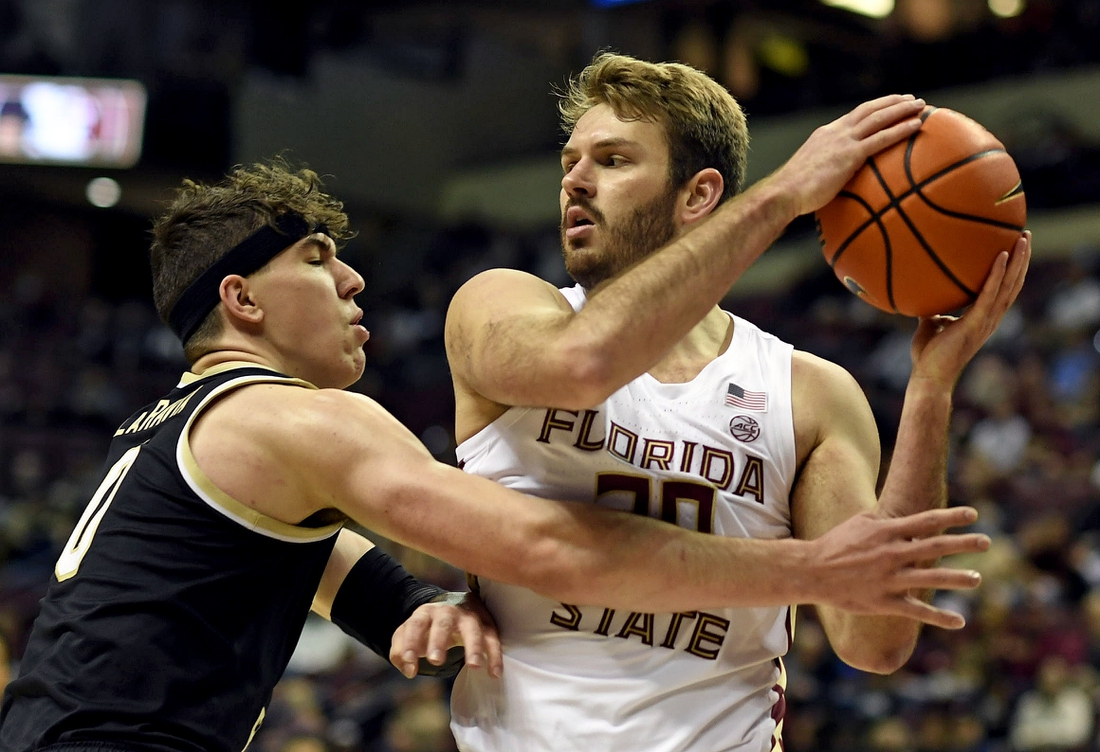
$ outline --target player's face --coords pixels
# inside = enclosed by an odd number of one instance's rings
[[[669,182],[669,152],[662,126],[642,120],[621,120],[608,105],[600,104],[585,113],[578,121],[561,155],[563,175],[560,197],[562,250],[567,271],[578,282],[590,290],[665,244],[677,234],[678,225],[674,216],[679,192]]]
[[[359,379],[365,366],[363,347],[370,334],[359,322],[363,314],[352,297],[363,290],[364,282],[359,274],[337,257],[334,242],[325,235],[318,233],[301,240],[276,257],[250,279],[258,302],[264,313],[263,323],[263,339],[275,349],[280,366],[285,373],[305,379],[320,387],[344,388]]]

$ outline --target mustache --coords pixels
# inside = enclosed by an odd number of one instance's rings
[[[566,220],[565,216],[569,209],[575,206],[584,210],[592,219],[595,224],[602,224],[604,221],[604,215],[597,209],[584,197],[578,197],[569,200],[564,208],[560,222],[560,228],[564,231],[566,224]]]

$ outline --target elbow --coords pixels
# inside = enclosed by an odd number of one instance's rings
[[[903,667],[909,659],[913,651],[913,645],[877,645],[868,642],[843,645],[834,645],[834,651],[843,662],[851,667],[864,672],[882,675],[888,675],[894,673]]]
[[[914,651],[920,630],[919,623],[906,618],[858,615],[846,612],[838,612],[826,609],[820,612],[832,650],[841,661],[855,669],[870,673],[885,675],[894,673],[905,665]]]
[[[572,347],[569,352],[563,353],[560,360],[562,376],[561,383],[568,385],[568,393],[564,395],[559,406],[568,409],[577,410],[592,409],[603,403],[621,384],[616,382],[612,363],[605,348],[593,347]]]

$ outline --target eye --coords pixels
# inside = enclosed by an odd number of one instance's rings
[[[613,167],[617,167],[625,165],[627,163],[627,159],[620,155],[612,155],[607,158],[606,162],[609,166]]]
[[[563,163],[563,174],[568,174],[573,168],[576,164],[575,160]]]

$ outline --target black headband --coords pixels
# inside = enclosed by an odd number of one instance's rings
[[[187,287],[175,303],[168,316],[168,325],[185,344],[220,301],[220,286],[223,279],[230,274],[247,276],[258,270],[281,252],[310,234],[317,232],[328,234],[324,226],[313,227],[305,218],[292,211],[277,218],[273,226],[267,224],[251,234],[220,258]]]

